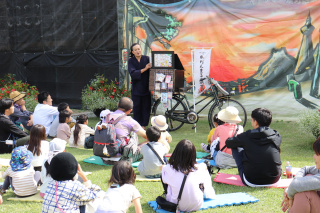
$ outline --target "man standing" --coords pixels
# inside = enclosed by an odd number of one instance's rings
[[[252,119],[251,123],[253,128],[235,137],[230,138],[226,140],[227,147],[232,149],[232,154],[236,162],[241,180],[245,185],[253,187],[262,187],[271,185],[275,183],[280,179],[282,172],[280,154],[281,137],[279,133],[269,127],[272,120],[272,113],[268,110],[264,108],[258,108],[253,110],[251,115]]]
[[[55,117],[59,115],[57,108],[52,106],[52,101],[53,101],[49,93],[45,91],[43,92],[41,92],[38,96],[38,100],[39,104],[36,106],[33,117],[33,125],[40,124],[44,126],[46,130],[46,134],[48,135],[50,128]]]

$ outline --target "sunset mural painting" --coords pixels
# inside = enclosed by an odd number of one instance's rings
[[[124,17],[119,17],[119,33],[119,41],[120,49],[127,48],[134,42],[141,43],[145,55],[151,55],[151,51],[172,50],[177,53],[186,71],[185,76],[187,83],[192,82],[191,47],[213,47],[210,68],[210,76],[219,81],[226,90],[232,90],[241,97],[245,94],[253,94],[258,91],[266,91],[263,93],[259,93],[276,102],[276,97],[272,98],[275,93],[272,89],[283,88],[288,101],[296,102],[301,110],[305,107],[319,108],[318,101],[320,97],[319,82],[319,42],[320,14],[320,1],[292,1],[288,0],[278,1],[241,1],[187,0],[166,4],[154,4],[139,0],[120,0],[117,7],[129,13]],[[127,71],[124,68],[122,75]],[[250,100],[250,95],[245,97]]]

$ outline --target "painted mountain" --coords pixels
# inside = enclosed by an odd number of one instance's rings
[[[287,76],[293,76],[293,72],[295,68],[296,59],[287,53],[286,49],[287,48],[283,47],[279,49],[273,48],[270,55],[268,59],[260,65],[256,73],[250,77],[246,79],[240,79],[237,81],[232,81],[228,86],[237,93],[247,92],[251,92],[259,90],[262,90],[275,87],[282,87],[287,85]],[[239,90],[242,86],[242,91]]]

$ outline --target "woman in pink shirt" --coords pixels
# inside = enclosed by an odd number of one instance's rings
[[[218,113],[218,119],[226,123],[222,125],[221,125],[216,128],[214,133],[211,138],[211,143],[219,137],[220,141],[220,149],[224,147],[226,141],[229,137],[233,137],[236,132],[237,127],[237,123],[241,122],[241,118],[238,116],[239,112],[236,108],[232,106],[228,106],[227,108],[222,110]],[[227,148],[222,151],[228,154],[232,155],[232,152],[230,148]],[[239,127],[236,135],[243,133],[243,127],[239,125]]]

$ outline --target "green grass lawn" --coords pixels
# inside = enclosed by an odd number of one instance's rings
[[[306,165],[314,165],[312,145],[315,139],[312,135],[307,135],[300,132],[295,122],[274,121],[270,127],[279,131],[282,136],[281,157],[283,163],[282,167],[284,170],[285,162],[289,160],[293,167],[302,167]],[[283,194],[283,189],[258,188],[240,187],[222,184],[213,182],[213,186],[217,194],[240,192],[245,192],[259,199],[259,202],[252,204],[211,209],[199,212],[269,212],[281,212],[280,206]],[[111,166],[102,166],[85,163],[82,160],[93,155],[92,150],[88,150],[72,148],[67,148],[66,151],[72,153],[81,165],[84,171],[89,171],[93,173],[87,177],[94,183],[98,185],[104,190],[108,190],[107,182],[110,177],[111,170]],[[189,139],[194,143],[198,151],[201,151],[200,144],[206,140],[209,129],[206,117],[199,120],[196,133],[190,128],[193,126],[185,124],[181,129],[170,133],[173,139],[170,152],[172,152],[177,143],[183,139]],[[155,200],[157,196],[162,194],[163,190],[160,182],[137,182],[135,185],[142,195],[141,203],[144,212],[153,212],[146,202]],[[7,201],[7,198],[14,196],[12,190],[3,195],[4,202],[0,207],[0,212],[40,212],[42,205],[38,203],[28,202],[17,202]],[[238,174],[237,169],[231,169],[227,170],[221,170],[221,172],[232,174]],[[90,118],[89,126],[94,126],[98,120],[97,118]],[[0,155],[1,158],[10,158],[10,154]],[[250,119],[245,129],[251,129]],[[128,212],[135,212],[132,206]],[[6,169],[2,167],[2,172]]]

